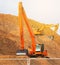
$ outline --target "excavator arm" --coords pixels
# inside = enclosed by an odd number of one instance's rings
[[[53,25],[55,24],[46,24],[45,27],[54,28],[53,31],[56,32],[58,30],[59,24]]]
[[[24,43],[23,32],[23,24],[22,13],[22,4],[23,3],[19,2],[19,6],[18,11],[19,11],[18,15],[18,19],[20,30],[20,36],[21,46],[21,50],[25,49],[24,48]]]

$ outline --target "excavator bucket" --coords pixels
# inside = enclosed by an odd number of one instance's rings
[[[18,50],[16,53],[16,55],[20,55],[18,56],[23,55],[27,55],[28,54],[28,50],[24,49],[25,50]]]
[[[52,35],[53,36],[47,36],[52,40],[54,40],[54,36]]]

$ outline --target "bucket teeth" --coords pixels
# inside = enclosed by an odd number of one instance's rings
[[[17,55],[27,55],[28,51],[25,49],[23,50],[18,50],[16,54]]]

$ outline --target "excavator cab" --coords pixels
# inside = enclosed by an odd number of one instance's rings
[[[44,50],[44,44],[36,44],[36,52],[43,52]]]
[[[44,44],[36,44],[36,49],[35,54],[39,56],[47,57],[47,50],[44,50]]]
[[[44,50],[44,44],[36,44],[36,46],[35,53],[31,53],[33,52],[31,48],[28,48],[28,56],[31,57],[38,57],[39,56],[48,58],[47,57],[47,50]]]

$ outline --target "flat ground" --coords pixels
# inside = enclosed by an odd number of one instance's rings
[[[37,60],[39,59],[35,60],[37,59],[29,61],[31,62],[30,65],[60,65],[60,60],[59,60],[53,59],[55,60],[51,59],[43,59]]]
[[[0,65],[27,65],[27,61],[23,60],[0,60]]]

